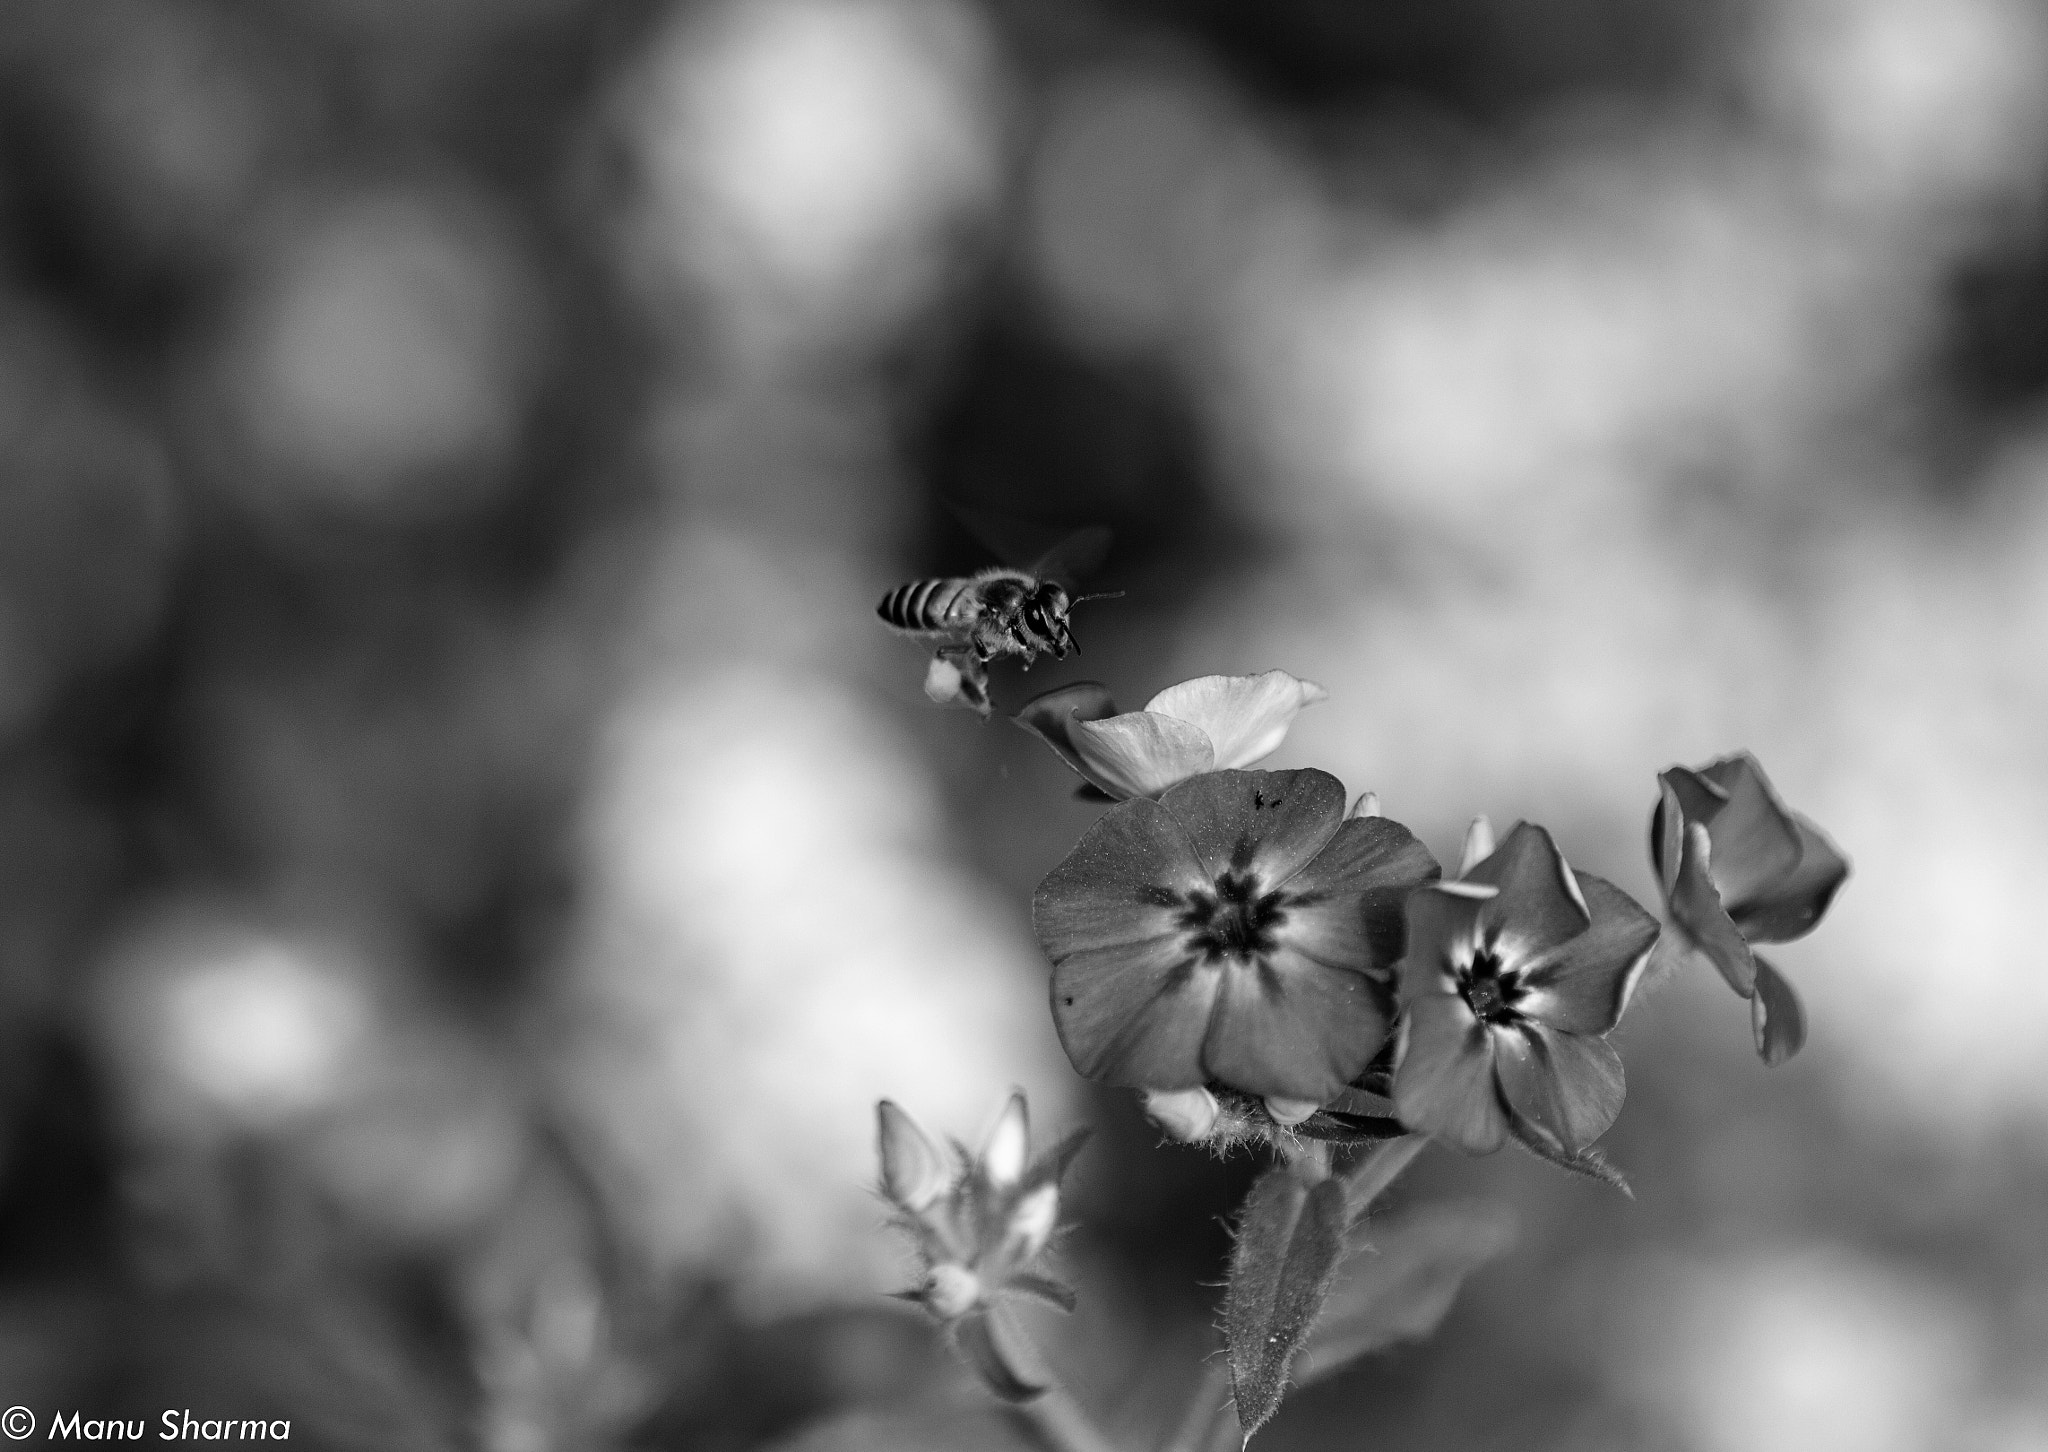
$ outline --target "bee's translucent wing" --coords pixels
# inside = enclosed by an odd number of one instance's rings
[[[1092,526],[1071,532],[1028,567],[1033,575],[1072,587],[1099,569],[1106,558],[1112,541],[1112,533],[1106,526]]]
[[[991,552],[1002,565],[1070,586],[1099,567],[1107,554],[1112,534],[1106,527],[1096,526],[1075,530],[947,502],[946,508],[964,530]]]

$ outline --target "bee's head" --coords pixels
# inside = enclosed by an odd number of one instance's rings
[[[1074,645],[1069,619],[1071,604],[1067,591],[1058,583],[1042,582],[1027,602],[1023,611],[1023,622],[1029,631],[1044,641],[1057,658],[1063,658]]]

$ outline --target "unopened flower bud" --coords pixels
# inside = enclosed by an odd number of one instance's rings
[[[1351,818],[1377,817],[1382,815],[1380,800],[1376,792],[1366,791],[1356,800],[1349,814]]]
[[[952,1163],[910,1116],[892,1101],[883,1099],[878,1105],[878,1140],[884,1193],[900,1207],[915,1214],[929,1207],[947,1191],[952,1179]]]
[[[1487,816],[1479,815],[1474,818],[1468,830],[1464,843],[1458,876],[1463,878],[1495,851],[1495,837]]]
[[[1267,1114],[1277,1124],[1283,1127],[1291,1127],[1305,1121],[1321,1107],[1317,1101],[1268,1096],[1264,1101]]]
[[[1010,1216],[1006,1231],[1006,1246],[1015,1260],[1020,1263],[1035,1257],[1045,1246],[1056,1223],[1058,1211],[1058,1186],[1047,1182],[1030,1191],[1019,1199]]]
[[[966,1314],[979,1303],[982,1293],[981,1281],[971,1270],[959,1264],[949,1262],[936,1265],[930,1271],[918,1298],[936,1316],[943,1320],[952,1321]]]
[[[1017,1183],[1024,1173],[1028,1157],[1028,1110],[1022,1092],[1013,1092],[990,1132],[982,1150],[980,1161],[988,1181],[994,1187],[1003,1188]]]
[[[1171,1138],[1184,1142],[1196,1142],[1206,1139],[1215,1129],[1220,1113],[1218,1101],[1207,1088],[1197,1088],[1166,1091],[1146,1091],[1144,1095],[1144,1112]]]

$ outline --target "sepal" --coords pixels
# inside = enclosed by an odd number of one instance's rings
[[[1635,1199],[1633,1191],[1623,1173],[1609,1163],[1597,1148],[1570,1150],[1536,1126],[1518,1115],[1508,1115],[1510,1134],[1518,1144],[1535,1156],[1570,1173],[1593,1180],[1616,1190],[1630,1200]]]

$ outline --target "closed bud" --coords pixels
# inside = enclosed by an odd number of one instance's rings
[[[1022,1092],[1013,1092],[987,1138],[979,1158],[987,1180],[993,1187],[1004,1188],[1016,1184],[1023,1175],[1028,1159],[1028,1112]]]
[[[950,1159],[894,1101],[882,1100],[878,1105],[878,1143],[884,1194],[900,1207],[915,1214],[935,1203],[948,1189],[953,1178]]]
[[[1058,1186],[1053,1183],[1046,1183],[1022,1195],[1011,1212],[1005,1234],[1006,1248],[1015,1262],[1022,1263],[1033,1258],[1044,1248],[1054,1228],[1058,1213]]]
[[[1291,1127],[1304,1121],[1315,1113],[1322,1106],[1316,1101],[1269,1096],[1264,1101],[1267,1114],[1277,1124],[1283,1127]]]
[[[982,1287],[979,1278],[965,1266],[948,1262],[933,1266],[919,1294],[919,1299],[939,1320],[952,1321],[965,1315],[981,1301]]]
[[[1356,800],[1349,814],[1351,818],[1377,817],[1382,815],[1380,801],[1376,792],[1367,791]]]
[[[1144,1095],[1144,1111],[1169,1137],[1182,1142],[1197,1142],[1208,1138],[1215,1128],[1220,1114],[1220,1107],[1214,1095],[1206,1088],[1164,1091],[1146,1091]]]
[[[1468,830],[1464,843],[1458,876],[1462,877],[1467,875],[1480,863],[1492,855],[1495,849],[1495,837],[1487,816],[1481,815],[1474,818]]]

